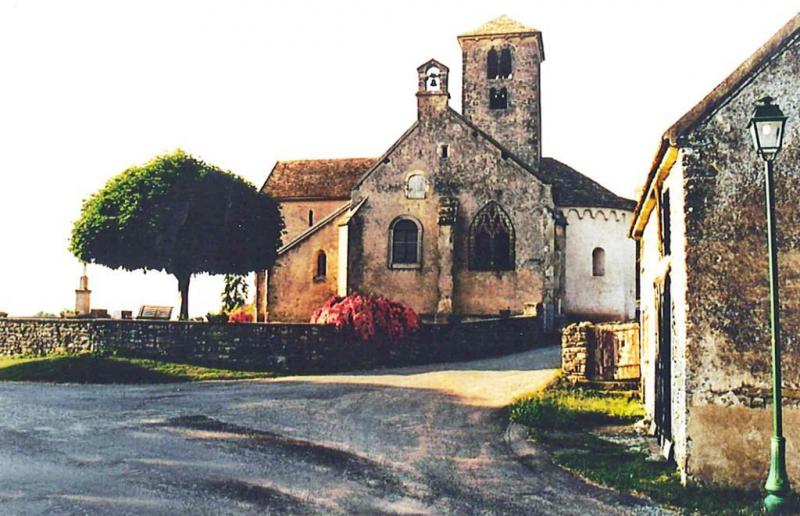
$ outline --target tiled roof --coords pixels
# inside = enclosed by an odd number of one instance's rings
[[[377,158],[346,158],[344,159],[324,159],[281,161],[277,162],[268,177],[261,190],[278,199],[304,198],[325,199],[346,199],[350,197],[352,187],[361,176],[372,166]]]
[[[544,157],[541,161],[542,171],[547,179],[553,186],[554,204],[560,207],[600,207],[633,210],[635,206],[635,201],[618,196],[601,185],[565,164],[555,159]]]
[[[459,38],[468,37],[496,35],[515,34],[525,34],[538,33],[540,31],[532,27],[525,26],[518,22],[504,15],[490,21],[471,31],[466,32],[460,35]]]

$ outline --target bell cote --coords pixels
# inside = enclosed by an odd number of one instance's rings
[[[418,90],[416,95],[418,100],[418,117],[421,118],[445,111],[448,106],[449,95],[448,88],[448,82],[449,68],[434,59],[431,59],[417,68],[418,76]]]

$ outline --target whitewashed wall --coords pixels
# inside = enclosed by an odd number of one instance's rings
[[[616,209],[579,207],[562,209],[567,221],[566,236],[566,265],[565,296],[563,310],[566,315],[579,316],[588,318],[625,320],[635,318],[635,289],[636,243],[627,236],[632,212]],[[592,255],[594,249],[599,247],[605,251],[605,276],[594,276]]]
[[[663,256],[661,250],[659,220],[659,206],[655,207],[649,215],[640,242],[640,357],[643,399],[648,418],[655,418],[655,381],[658,346],[658,315],[655,285],[663,280],[668,271],[671,278],[672,319],[671,324],[671,359],[672,439],[674,446],[674,457],[684,477],[687,457],[686,382],[686,332],[687,310],[686,287],[687,283],[683,181],[684,177],[683,162],[686,150],[680,150],[675,163],[659,189],[669,191],[671,240],[671,256]]]

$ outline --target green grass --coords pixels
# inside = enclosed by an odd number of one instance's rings
[[[762,493],[717,487],[686,487],[681,485],[679,473],[673,463],[648,460],[646,453],[604,439],[593,433],[600,426],[630,424],[644,415],[644,409],[640,402],[633,396],[572,387],[561,379],[545,389],[517,400],[510,407],[510,416],[513,421],[529,427],[531,436],[549,452],[556,462],[592,481],[623,492],[647,496],[658,503],[668,505],[688,514],[760,514]]]
[[[210,368],[187,364],[164,362],[155,360],[101,356],[93,354],[81,354],[77,355],[53,355],[41,357],[0,357],[0,381],[23,381],[65,383],[124,384],[168,383],[207,380],[228,380],[275,377],[274,373],[240,371]]]
[[[510,408],[511,419],[516,422],[536,429],[568,429],[619,423],[631,423],[644,416],[644,408],[634,397],[609,393],[600,390],[569,387],[563,380],[559,380],[544,390],[522,398],[513,403]]]

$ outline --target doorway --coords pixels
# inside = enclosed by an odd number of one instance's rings
[[[666,458],[670,460],[672,453],[672,434],[671,385],[672,317],[671,282],[669,271],[663,281],[656,289],[658,317],[657,352],[655,364],[655,413],[656,435]]]

